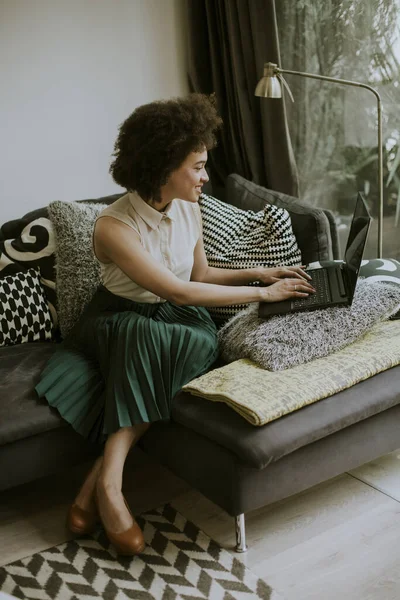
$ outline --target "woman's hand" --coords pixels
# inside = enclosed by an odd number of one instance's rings
[[[312,279],[303,269],[303,267],[297,266],[283,266],[281,267],[272,267],[274,268],[261,267],[258,275],[258,279],[262,284],[269,285],[275,283],[283,279],[292,278],[299,279],[303,281],[308,281]]]
[[[291,277],[289,278],[281,279],[267,287],[261,289],[262,297],[262,301],[267,302],[276,302],[295,297],[296,298],[307,297],[310,293],[314,293],[315,289],[306,281],[301,277]]]

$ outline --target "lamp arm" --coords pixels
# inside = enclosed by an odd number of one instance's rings
[[[299,75],[304,77],[336,83],[351,86],[363,88],[368,90],[373,93],[377,101],[378,144],[378,166],[379,188],[379,201],[378,224],[378,245],[377,250],[378,258],[382,258],[383,226],[383,151],[382,128],[382,104],[380,94],[372,87],[366,84],[349,80],[336,78],[303,72],[282,69],[276,66],[274,70],[276,75],[283,73],[288,74]]]

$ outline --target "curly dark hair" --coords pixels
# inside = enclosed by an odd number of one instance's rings
[[[205,149],[209,150],[216,146],[216,132],[222,125],[222,120],[217,113],[215,95],[208,96],[203,94],[193,93],[186,97],[154,102],[138,107],[120,126],[118,136],[114,146],[114,159],[110,167],[110,172],[115,182],[128,190],[136,190],[144,200],[160,201],[160,189],[168,180],[170,174],[180,166],[191,152],[201,152]]]

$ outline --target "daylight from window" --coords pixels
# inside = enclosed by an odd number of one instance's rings
[[[400,0],[297,0],[292,2],[277,3],[282,68],[341,78],[368,84],[377,90],[382,97],[383,109],[383,169],[384,187],[383,256],[400,258],[400,110]],[[362,190],[374,218],[365,255],[368,259],[376,255],[378,204],[378,156],[377,103],[372,91],[328,82],[322,82],[287,74],[286,79],[296,100],[293,104],[286,95],[286,103],[290,134],[297,165],[301,197],[315,205],[330,208],[334,213],[338,226],[342,253],[347,237],[348,229],[357,192]]]

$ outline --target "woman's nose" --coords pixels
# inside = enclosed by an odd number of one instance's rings
[[[202,181],[205,183],[209,181],[209,177],[207,172],[204,168],[201,176]]]

